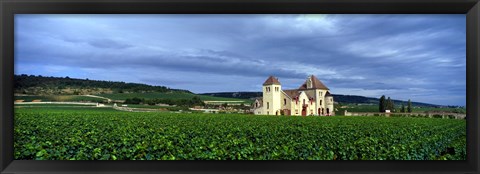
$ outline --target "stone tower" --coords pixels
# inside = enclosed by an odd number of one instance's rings
[[[335,115],[334,108],[334,103],[333,96],[329,93],[331,92],[327,92],[325,97],[326,103],[325,101],[326,107],[327,110],[326,110],[325,114],[330,115]]]
[[[281,85],[277,78],[273,76],[270,76],[263,84],[263,109],[262,113],[266,115],[280,115],[281,105],[281,94],[282,88],[281,90]]]

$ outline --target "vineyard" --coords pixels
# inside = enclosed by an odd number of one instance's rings
[[[15,159],[58,160],[222,160],[230,159],[237,160],[464,160],[466,156],[466,120],[424,118],[347,117],[342,116],[326,117],[307,117],[263,116],[228,114],[176,113],[161,112],[141,113],[115,111],[107,108],[15,108],[14,145]]]

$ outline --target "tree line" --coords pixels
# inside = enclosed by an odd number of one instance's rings
[[[391,112],[397,112],[394,102],[390,97],[386,98],[385,95],[382,95],[379,100],[379,112],[384,112],[387,110],[389,110]],[[405,113],[406,112],[411,113],[412,111],[412,103],[410,99],[409,99],[407,103],[407,105],[406,109],[404,103],[402,103],[402,106],[399,112]]]
[[[155,86],[143,84],[135,83],[130,83],[109,81],[105,81],[85,79],[80,79],[70,78],[69,76],[63,77],[49,77],[38,75],[39,76],[22,74],[20,75],[14,75],[14,86],[16,91],[20,90],[21,91],[24,89],[34,87],[39,87],[47,89],[54,89],[77,88],[81,89],[84,88],[103,88],[112,89],[115,93],[134,92],[166,92],[175,91],[190,92],[185,90],[172,89],[164,86]]]

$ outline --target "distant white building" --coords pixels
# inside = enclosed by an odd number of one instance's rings
[[[309,115],[322,116],[334,115],[334,102],[333,97],[330,93],[328,88],[319,80],[315,76],[311,75],[306,80],[298,89],[286,90],[282,90],[281,84],[277,78],[270,76],[263,84],[262,90],[263,92],[263,97],[256,99],[252,106],[254,114],[259,115],[300,115],[305,116]]]

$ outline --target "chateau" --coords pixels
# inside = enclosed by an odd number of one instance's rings
[[[310,75],[307,79],[298,89],[288,90],[282,90],[281,84],[278,79],[278,78],[271,76],[263,83],[263,97],[256,99],[253,105],[253,112],[257,115],[286,115],[319,116],[325,116],[334,115],[334,104],[333,97],[330,93],[328,88],[319,80],[314,75]]]

